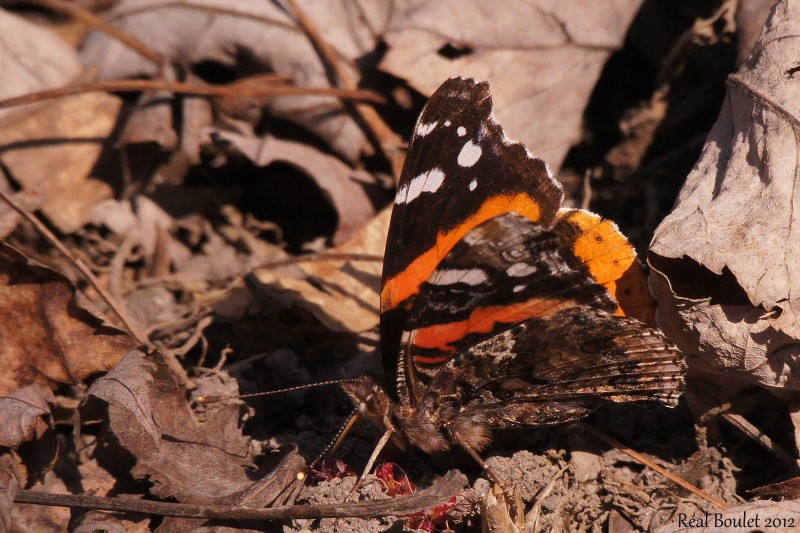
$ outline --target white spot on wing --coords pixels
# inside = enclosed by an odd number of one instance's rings
[[[447,127],[451,126],[451,122],[450,120],[446,120],[444,123],[444,126]]]
[[[450,285],[456,283],[464,283],[473,286],[479,285],[488,281],[488,276],[483,270],[477,269],[445,269],[437,272],[436,276],[430,280],[433,285]]]
[[[443,171],[438,167],[423,173],[415,177],[398,189],[395,201],[396,204],[402,204],[410,202],[414,200],[424,192],[433,192],[437,191],[444,181],[445,175]]]
[[[477,187],[478,183],[476,179],[473,179],[468,186],[470,191],[474,191]]]
[[[532,274],[537,271],[535,265],[528,264],[523,262],[512,264],[506,271],[507,274],[512,277],[523,277]]]
[[[464,137],[462,136],[466,135],[466,128],[462,127],[464,126],[459,126],[457,129],[457,135],[460,137]]]
[[[515,293],[517,293],[522,291],[527,288],[527,285],[516,285],[518,286],[514,286],[512,290]]]
[[[467,141],[460,152],[457,159],[459,166],[464,167],[471,167],[478,161],[482,154],[482,150],[480,146],[471,141]]]
[[[438,120],[427,124],[420,122],[417,126],[415,131],[416,135],[420,137],[424,137],[432,131],[438,124]]]

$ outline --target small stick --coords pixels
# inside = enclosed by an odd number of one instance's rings
[[[92,82],[72,85],[41,91],[7,99],[0,101],[0,108],[23,105],[78,94],[101,91],[110,92],[132,92],[156,90],[164,90],[176,93],[206,96],[250,97],[288,95],[320,95],[381,103],[386,102],[383,98],[372,91],[362,90],[348,90],[324,87],[299,87],[287,85],[258,85],[246,83],[238,83],[226,85],[205,85],[197,83],[171,82],[156,80],[109,80],[111,81]]]
[[[83,275],[109,307],[117,316],[131,335],[141,344],[145,344],[149,342],[146,335],[129,316],[126,310],[101,284],[89,267],[60,241],[36,216],[16,204],[14,200],[0,189],[0,198],[4,201],[13,209],[31,223],[41,235],[61,252]]]
[[[400,150],[401,142],[399,138],[381,118],[373,108],[365,106],[346,106],[359,124],[367,130],[367,137],[370,143],[376,151],[381,153],[392,166],[392,171],[396,181],[398,180],[404,157]],[[317,52],[326,65],[333,71],[336,79],[330,81],[335,85],[340,85],[347,89],[354,90],[357,86],[346,70],[342,67],[335,51],[324,39],[314,23],[295,0],[286,0],[300,27],[306,34]]]
[[[607,435],[585,424],[581,424],[582,427],[601,439],[614,448],[619,450],[643,465],[661,474],[671,481],[682,487],[723,510],[727,510],[730,506],[724,502],[705,492],[674,473],[658,465],[642,454],[626,446]]]
[[[160,67],[163,65],[166,59],[162,54],[151,48],[141,41],[115,27],[93,13],[75,4],[61,0],[30,0],[30,3],[38,5],[57,12],[65,14],[116,39],[126,45],[151,62]]]
[[[237,520],[269,520],[315,518],[371,517],[400,516],[419,512],[442,504],[466,485],[466,476],[453,469],[430,487],[424,490],[390,499],[364,501],[355,503],[284,506],[262,509],[239,507],[187,504],[152,501],[129,498],[46,493],[32,490],[21,490],[17,492],[14,501],[20,503],[124,512],[136,512],[154,515],[206,519]]]
[[[786,451],[776,442],[741,415],[733,413],[723,413],[722,418],[745,434],[763,447],[781,461],[790,466],[796,471],[799,469],[798,459],[794,458],[790,453]]]

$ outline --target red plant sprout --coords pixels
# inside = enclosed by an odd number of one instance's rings
[[[332,459],[326,458],[317,464],[319,464],[319,468],[311,468],[314,478],[318,482],[325,481],[329,481],[333,479],[341,479],[347,477],[355,476],[357,474],[349,469],[347,464],[340,459]]]
[[[450,526],[452,522],[461,521],[456,519],[452,515],[461,516],[472,513],[472,509],[469,503],[464,500],[461,494],[457,494],[452,497],[445,503],[432,509],[409,515],[404,518],[404,524],[407,528],[428,533],[443,533],[451,530]]]
[[[375,475],[380,479],[384,486],[384,492],[388,495],[392,497],[400,495],[413,493],[416,489],[400,466],[389,461],[378,466],[376,469]]]
[[[404,524],[406,528],[429,533],[442,533],[450,530],[450,524],[455,521],[453,515],[465,515],[472,511],[471,507],[461,494],[451,497],[448,501],[437,507],[410,515],[404,516]],[[383,484],[385,493],[393,497],[413,493],[415,488],[403,470],[395,463],[388,462],[377,466],[375,473]]]

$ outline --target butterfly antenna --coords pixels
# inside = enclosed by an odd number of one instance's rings
[[[321,461],[327,455],[334,452],[341,444],[344,438],[359,418],[359,407],[355,407],[348,416],[345,422],[339,429],[334,437],[318,456],[308,465],[312,466],[315,465]]]
[[[209,404],[227,400],[257,397],[296,391],[329,385],[345,383],[355,381],[356,378],[349,378],[351,379],[335,380],[296,386],[288,388],[249,394],[225,396],[199,396],[196,401],[203,404]]]
[[[305,479],[308,475],[308,471],[323,460],[325,456],[334,451],[340,446],[345,436],[350,430],[359,418],[358,411],[360,407],[355,407],[348,416],[345,422],[340,428],[335,436],[319,455],[297,474],[297,479],[301,481]]]

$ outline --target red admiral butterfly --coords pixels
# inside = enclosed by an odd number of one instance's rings
[[[416,124],[397,192],[385,253],[381,300],[382,350],[386,374],[395,378],[390,392],[370,376],[342,385],[362,414],[386,431],[382,444],[391,437],[402,447],[406,442],[428,454],[461,447],[487,468],[477,453],[489,444],[493,430],[562,423],[583,417],[604,402],[655,400],[675,406],[684,384],[685,362],[681,352],[659,332],[641,321],[653,321],[643,270],[632,247],[613,223],[586,211],[561,208],[563,192],[544,162],[530,154],[522,144],[510,140],[493,117],[488,84],[455,77],[445,82],[431,97]]]

